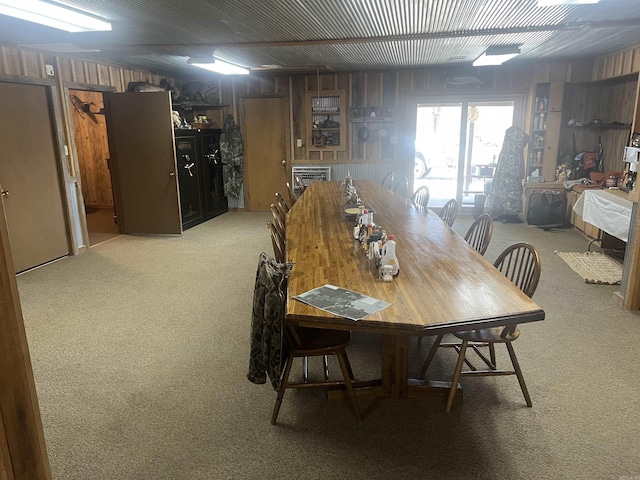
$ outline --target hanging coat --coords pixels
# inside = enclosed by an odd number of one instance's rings
[[[278,263],[264,252],[260,253],[255,283],[251,323],[251,345],[249,367],[247,377],[251,382],[260,384],[266,382],[268,376],[274,389],[279,390],[280,380],[284,360],[288,355],[284,341],[284,322],[287,292],[286,283],[293,267],[293,263]]]
[[[516,221],[522,212],[522,198],[523,188],[522,181],[524,177],[524,162],[523,149],[528,141],[528,135],[520,128],[516,126],[511,126],[506,131],[502,149],[499,156],[495,173],[490,192],[491,215],[496,220]]]
[[[228,115],[220,137],[220,148],[221,160],[223,164],[223,171],[224,193],[226,197],[239,198],[242,189],[243,179],[243,174],[244,152],[241,132],[239,126],[234,120],[232,115]]]

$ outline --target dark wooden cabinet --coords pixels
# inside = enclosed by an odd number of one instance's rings
[[[227,199],[224,195],[219,146],[220,130],[214,129],[175,130],[176,156],[183,229],[187,229],[228,211]]]

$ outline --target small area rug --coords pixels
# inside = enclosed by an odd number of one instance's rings
[[[615,285],[621,283],[622,275],[622,264],[601,252],[587,252],[583,253],[561,252],[556,252],[570,267],[584,279],[585,283]]]

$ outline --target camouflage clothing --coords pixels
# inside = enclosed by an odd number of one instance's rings
[[[522,200],[523,188],[522,181],[524,177],[524,164],[523,149],[528,141],[528,136],[523,130],[516,126],[511,126],[506,131],[502,149],[499,155],[495,175],[491,187],[490,196],[492,217],[496,220],[517,221],[522,211]]]
[[[255,284],[251,328],[251,346],[248,378],[251,382],[260,384],[265,383],[267,374],[271,380],[272,387],[277,391],[280,385],[280,377],[287,352],[284,351],[284,335],[283,328],[286,304],[286,282],[294,263],[280,264],[263,252],[260,254]]]
[[[220,137],[220,148],[221,160],[223,164],[223,171],[224,193],[226,197],[239,198],[242,187],[243,179],[243,169],[244,155],[242,137],[240,129],[238,125],[234,120],[232,115],[228,115]]]

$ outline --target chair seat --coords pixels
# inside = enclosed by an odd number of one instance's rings
[[[325,351],[330,350],[346,348],[350,340],[350,331],[335,330],[314,328],[297,327],[296,332],[300,340],[301,344],[292,349],[291,353],[295,355],[299,354],[307,356],[317,354],[321,354]]]
[[[503,343],[507,341],[515,341],[519,336],[520,332],[518,328],[512,333],[503,338],[501,335],[504,329],[505,328],[501,326],[489,328],[465,331],[459,332],[455,332],[453,335],[462,340],[466,340],[474,342],[483,342],[494,343],[499,342]]]

